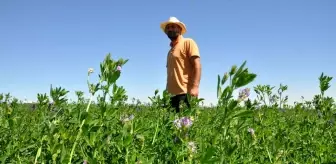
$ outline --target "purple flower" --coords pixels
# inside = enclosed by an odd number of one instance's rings
[[[183,128],[184,127],[190,127],[192,125],[193,121],[190,119],[186,117],[182,117],[184,118],[181,118]]]
[[[174,120],[174,125],[179,129],[182,127],[189,128],[193,123],[192,118],[184,117],[182,117],[182,118]]]
[[[122,67],[121,69],[121,66],[117,66],[117,70],[120,71],[121,71]]]
[[[84,159],[83,164],[87,164],[87,160],[85,160]]]
[[[250,88],[244,88],[246,89],[240,90],[239,95],[239,99],[243,100],[248,97],[249,97],[250,93]]]

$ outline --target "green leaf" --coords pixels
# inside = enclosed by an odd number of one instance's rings
[[[41,151],[42,147],[39,147],[35,158],[35,163],[37,163],[37,159],[40,157],[41,153]]]
[[[253,115],[253,111],[247,110],[237,110],[239,111],[235,111],[231,113],[230,114],[228,117],[228,119],[234,119],[238,118],[245,117]]]
[[[219,98],[220,97],[222,93],[221,92],[220,79],[220,75],[218,75],[217,88],[217,98]]]
[[[90,130],[90,132],[97,132],[100,128],[102,126],[93,126]]]
[[[221,93],[221,98],[219,99],[224,100],[224,99],[227,100],[230,98],[231,98],[231,97],[233,90],[231,86],[227,86],[224,90],[222,94]],[[225,102],[223,103],[227,103],[229,102]]]
[[[201,163],[208,163],[210,164],[215,163],[220,160],[216,157],[214,157],[215,153],[216,153],[216,149],[212,146],[211,147],[206,149],[206,153],[201,160],[200,164]]]
[[[88,117],[88,112],[84,111],[81,113],[80,120],[81,121],[82,121]]]
[[[130,144],[131,144],[132,140],[132,136],[131,135],[127,135],[124,141],[124,145],[127,146]]]
[[[238,146],[236,143],[234,146],[230,146],[227,152],[229,157],[230,156],[235,152],[235,151],[238,147]]]
[[[237,100],[232,100],[230,101],[228,106],[229,110],[232,110],[237,106],[238,102]]]
[[[221,85],[224,85],[226,81],[227,81],[229,76],[228,73],[225,73],[221,81]]]
[[[235,83],[235,88],[239,88],[244,86],[250,83],[255,79],[257,75],[255,74],[241,74],[243,75],[239,77]]]
[[[115,83],[120,76],[120,71],[115,71],[115,69],[109,79],[109,84],[111,84]]]

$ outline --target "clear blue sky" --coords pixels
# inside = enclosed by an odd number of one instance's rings
[[[74,98],[74,90],[81,90],[87,93],[86,78],[88,68],[91,67],[98,71],[100,63],[108,52],[115,58],[126,58],[130,61],[124,66],[122,76],[118,83],[123,85],[127,89],[128,95],[148,102],[148,96],[152,96],[156,88],[161,90],[165,87],[166,73],[165,67],[166,55],[169,49],[169,41],[159,28],[160,23],[166,20],[171,16],[175,16],[186,24],[188,31],[185,36],[193,38],[199,45],[203,67],[200,91],[200,97],[206,98],[206,103],[216,102],[216,91],[217,75],[225,72],[234,64],[238,65],[247,59],[247,65],[251,71],[258,74],[256,81],[248,87],[260,84],[268,84],[277,86],[281,83],[289,85],[288,93],[290,101],[299,100],[302,95],[309,99],[319,92],[318,76],[323,72],[336,78],[336,4],[336,0],[237,0],[205,1],[179,1],[175,0],[167,1],[120,1],[102,0],[98,1],[70,0],[47,1],[41,0],[0,0],[0,68],[1,72],[0,93],[5,93],[9,92],[20,99],[36,100],[37,93],[49,93],[49,85],[61,86],[71,91],[70,98]],[[334,79],[327,95],[336,97],[336,79]]]

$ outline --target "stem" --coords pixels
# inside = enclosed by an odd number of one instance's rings
[[[154,136],[152,142],[152,146],[154,143],[156,138],[158,127],[159,122],[158,122],[156,127]]]
[[[331,131],[328,132],[331,138],[332,142],[334,142],[333,138],[330,132]]]
[[[69,164],[71,164],[72,157],[74,153],[75,148],[77,144],[78,139],[82,132],[82,127],[84,124],[86,119],[84,119],[81,124],[80,127],[79,131],[76,137],[76,139],[73,145],[70,155]],[[86,112],[90,111],[89,110],[89,108],[93,99],[93,95],[91,95],[89,103],[86,109]]]
[[[125,158],[127,164],[128,162],[128,148],[126,148],[126,160]]]
[[[282,93],[280,93],[280,100],[279,105],[281,109],[282,99]]]
[[[267,146],[266,147],[266,148],[270,162],[271,163],[273,163],[272,160],[270,153]]]

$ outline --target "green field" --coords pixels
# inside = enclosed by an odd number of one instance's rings
[[[121,69],[128,61],[123,59],[115,60],[108,54],[101,64],[98,72],[88,71],[88,87],[92,96],[88,99],[84,98],[81,91],[76,92],[78,99],[75,103],[67,100],[68,91],[63,88],[50,88],[50,93],[37,95],[38,100],[37,104],[25,104],[5,93],[0,95],[0,157],[1,163],[20,163],[24,164],[37,163],[137,163],[242,163],[299,163],[303,164],[320,163],[336,163],[336,128],[335,124],[336,110],[334,99],[325,95],[333,78],[323,74],[315,79],[320,81],[320,92],[310,101],[301,101],[289,107],[285,93],[288,86],[282,85],[275,87],[268,85],[259,85],[249,89],[243,88],[257,78],[256,74],[250,72],[246,67],[245,62],[238,66],[234,66],[226,73],[218,77],[217,90],[218,106],[212,107],[201,107],[202,99],[190,98],[192,109],[183,108],[183,113],[176,114],[167,107],[169,96],[165,91],[153,91],[154,95],[150,97],[151,105],[135,102],[127,105],[127,92],[117,80],[123,74]],[[251,101],[248,97],[251,90],[258,94],[257,99]],[[91,82],[89,78],[95,74],[99,75],[99,82]],[[232,92],[241,90],[239,97],[234,97]],[[98,98],[93,102],[93,96]],[[53,102],[50,106],[49,99]]]

